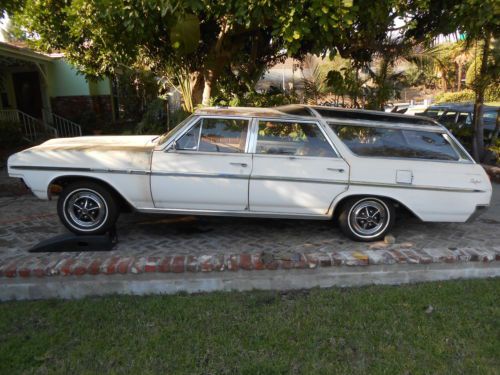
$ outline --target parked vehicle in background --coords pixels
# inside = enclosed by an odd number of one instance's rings
[[[450,130],[465,143],[469,143],[472,133],[474,106],[473,104],[455,103],[446,103],[442,104],[431,106],[421,113],[421,115],[434,119],[446,127]],[[484,106],[483,119],[484,133],[484,137],[487,142],[490,140],[495,130],[498,114],[499,116],[500,107],[496,106]]]
[[[385,112],[405,114],[406,115],[413,115],[420,114],[430,106],[427,104],[420,104],[402,103],[398,103],[386,107]]]
[[[58,214],[63,224],[71,231],[81,234],[103,233],[114,225],[122,208],[127,206],[140,212],[153,213],[242,216],[328,220],[337,217],[343,233],[358,241],[371,241],[383,238],[395,221],[396,208],[404,207],[424,221],[443,222],[465,222],[479,209],[489,205],[492,189],[489,179],[482,167],[476,164],[450,132],[432,119],[373,111],[351,110],[329,107],[293,105],[275,108],[203,108],[163,136],[103,136],[54,139],[11,156],[7,162],[10,177],[22,178],[35,195],[42,199],[50,199],[53,184],[59,187]]]

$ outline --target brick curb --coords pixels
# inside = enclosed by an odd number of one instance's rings
[[[66,253],[35,255],[31,254],[0,263],[0,278],[40,278],[58,276],[72,276],[95,275],[172,273],[176,274],[187,273],[228,272],[245,271],[311,269],[346,266],[351,267],[365,267],[371,265],[452,263],[481,262],[487,263],[500,261],[500,246],[492,249],[464,248],[448,249],[400,249],[328,252],[322,253],[295,253],[286,257],[276,258],[269,254],[224,254],[195,256],[191,255],[138,257],[111,255],[81,253],[77,255]]]

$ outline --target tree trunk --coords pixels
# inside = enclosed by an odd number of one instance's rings
[[[205,75],[204,76],[204,86],[202,98],[202,104],[205,106],[209,106],[211,97],[212,87],[214,79],[214,72],[212,69],[208,69]]]
[[[473,146],[473,156],[476,161],[482,161],[484,154],[484,140],[483,117],[483,108],[486,85],[486,78],[490,40],[490,36],[488,32],[484,39],[481,65],[479,75],[479,77],[475,77],[476,81],[475,87],[476,97],[474,107],[473,137],[472,148]]]
[[[204,78],[202,74],[198,72],[197,72],[191,75],[191,98],[193,107],[193,111],[196,106],[197,106],[202,103],[202,99],[204,83]]]

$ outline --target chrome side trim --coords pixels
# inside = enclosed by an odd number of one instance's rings
[[[348,181],[337,180],[321,179],[304,178],[296,177],[292,177],[270,176],[251,176],[251,180],[260,180],[279,181],[290,182],[311,183],[332,184],[345,185],[349,185]]]
[[[324,220],[329,220],[330,216],[327,214],[303,214],[283,213],[241,210],[237,211],[202,210],[171,209],[165,208],[166,209],[158,208],[137,208],[137,212],[148,213],[161,213],[168,214],[189,215],[212,216],[248,217],[271,218],[305,219]]]
[[[444,191],[451,192],[460,192],[475,193],[479,193],[486,192],[483,190],[468,188],[458,188],[437,186],[425,185],[400,184],[386,183],[367,182],[359,181],[351,181],[349,185],[356,186],[368,186],[373,187],[396,188],[410,189],[423,190]]]
[[[77,172],[96,173],[107,173],[126,174],[145,175],[149,175],[151,171],[143,170],[117,170],[113,169],[93,168],[66,167],[60,167],[38,166],[10,166],[9,169],[26,170],[51,171]]]
[[[314,179],[295,177],[265,176],[255,176],[235,174],[201,173],[189,173],[153,172],[142,170],[123,170],[103,169],[64,167],[32,166],[10,166],[9,169],[26,170],[53,171],[75,172],[98,173],[112,173],[121,174],[144,175],[172,176],[187,177],[210,178],[245,179],[262,180],[313,183],[338,184],[342,185],[380,187],[391,188],[398,188],[422,190],[444,191],[451,192],[480,193],[486,192],[484,190],[469,188],[460,188],[425,185],[410,185],[387,183],[356,181],[350,181],[350,182],[338,180],[318,179]]]
[[[210,173],[194,173],[172,172],[152,172],[151,175],[154,176],[158,176],[181,177],[185,177],[208,178],[216,178],[237,179],[249,179],[250,177],[249,175],[237,174]]]

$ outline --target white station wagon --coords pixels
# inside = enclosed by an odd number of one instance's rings
[[[121,210],[126,207],[145,213],[243,216],[329,220],[337,218],[342,231],[354,240],[369,241],[380,239],[389,231],[395,220],[395,208],[405,208],[424,221],[441,222],[466,222],[478,209],[489,206],[492,190],[489,179],[481,166],[476,164],[456,139],[442,126],[432,119],[379,112],[296,105],[273,108],[203,108],[162,136],[100,136],[54,139],[11,156],[8,162],[8,172],[11,177],[21,178],[36,196],[42,199],[51,199],[54,185],[59,186],[58,214],[63,224],[76,234],[97,234],[106,232],[114,225]]]

